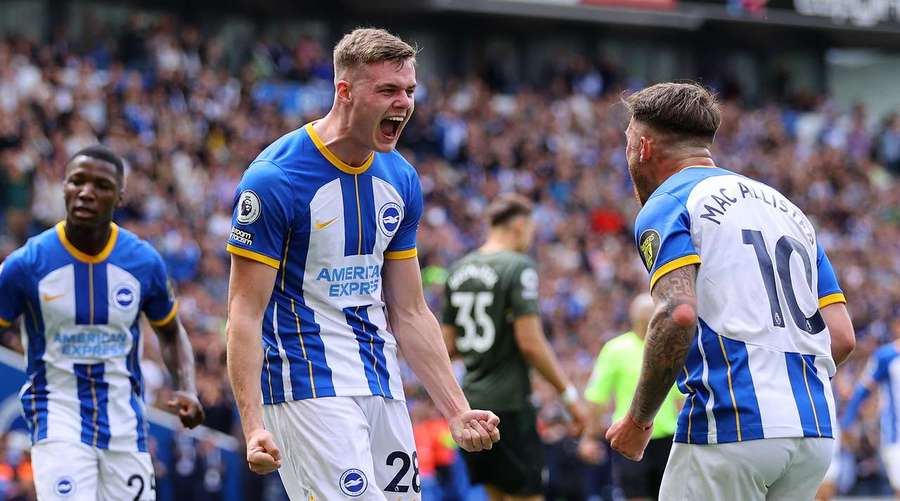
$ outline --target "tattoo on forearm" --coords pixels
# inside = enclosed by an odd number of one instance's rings
[[[652,421],[674,382],[677,374],[681,371],[696,334],[696,324],[686,326],[680,325],[673,321],[672,314],[676,307],[686,303],[696,310],[696,266],[683,266],[663,276],[654,287],[652,294],[658,307],[651,319],[645,341],[644,355],[641,376],[631,406],[632,415],[635,420],[644,423]]]

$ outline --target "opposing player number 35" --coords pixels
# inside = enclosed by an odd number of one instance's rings
[[[745,229],[742,232],[743,243],[752,246],[756,254],[761,274],[769,300],[773,324],[778,327],[786,327],[775,281],[775,268],[792,318],[798,328],[810,334],[817,334],[825,329],[825,323],[818,309],[808,318],[801,309],[796,298],[791,275],[790,259],[794,252],[800,256],[804,266],[806,282],[813,291],[811,258],[801,242],[790,236],[784,235],[777,242],[775,248],[775,267],[767,250],[764,238],[760,231]]]
[[[464,333],[463,337],[458,337],[456,342],[458,350],[462,352],[473,351],[481,353],[488,351],[494,343],[495,337],[495,329],[493,321],[487,313],[486,309],[492,305],[494,297],[493,292],[454,292],[451,296],[451,304],[458,309],[455,321],[456,324],[462,326]]]

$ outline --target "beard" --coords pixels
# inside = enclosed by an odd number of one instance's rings
[[[636,199],[642,207],[646,202],[653,190],[648,188],[651,186],[651,182],[639,173],[638,166],[629,161],[629,172],[631,177],[633,190]]]

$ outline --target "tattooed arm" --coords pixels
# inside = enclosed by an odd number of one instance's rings
[[[656,307],[646,335],[641,375],[628,414],[609,429],[607,437],[612,447],[630,459],[639,461],[650,438],[653,419],[671,388],[677,374],[682,368],[695,335],[697,326],[696,287],[697,265],[689,265],[674,270],[662,276],[651,291]]]
[[[670,391],[678,372],[681,371],[695,335],[697,323],[695,286],[697,270],[697,265],[689,265],[677,269],[661,277],[653,289],[652,295],[657,308],[651,318],[646,338],[641,375],[631,404],[630,413],[633,419],[639,424],[652,422],[666,396]]]

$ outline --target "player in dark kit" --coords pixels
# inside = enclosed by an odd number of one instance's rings
[[[443,320],[443,330],[449,354],[462,356],[467,369],[462,388],[472,405],[495,412],[504,424],[503,440],[490,451],[464,455],[473,483],[485,484],[492,501],[509,500],[542,499],[542,472],[544,465],[542,446],[536,427],[536,412],[530,401],[531,387],[528,368],[533,367],[558,390],[579,431],[584,426],[585,412],[577,391],[563,372],[544,335],[538,313],[538,277],[534,261],[523,253],[530,247],[534,231],[531,202],[518,195],[503,195],[491,204],[487,212],[490,230],[487,240],[482,247],[466,256],[452,266],[448,277]]]

